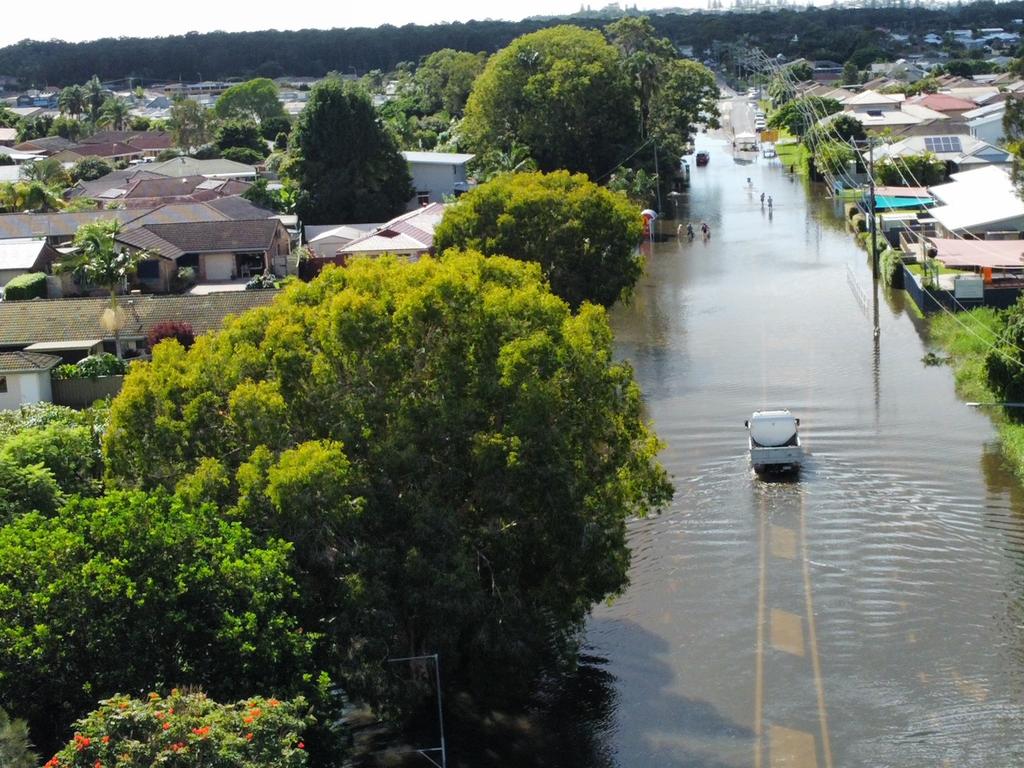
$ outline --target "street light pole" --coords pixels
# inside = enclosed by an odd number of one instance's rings
[[[433,660],[435,671],[436,700],[439,726],[440,747],[422,748],[416,749],[415,752],[421,755],[438,768],[447,768],[446,740],[444,726],[442,696],[440,679],[439,654],[432,654],[386,659],[390,663]],[[439,764],[427,753],[440,751],[441,763]]]

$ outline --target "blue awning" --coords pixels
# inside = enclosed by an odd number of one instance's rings
[[[899,197],[880,195],[875,195],[875,206],[876,210],[882,210],[923,207],[936,204],[932,197]]]

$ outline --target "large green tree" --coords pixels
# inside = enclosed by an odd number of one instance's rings
[[[792,135],[800,137],[804,136],[817,121],[824,117],[841,111],[842,105],[835,99],[811,96],[792,99],[773,111],[768,120],[768,125],[774,128],[784,128]]]
[[[560,26],[522,36],[494,55],[476,81],[468,101],[462,128],[468,146],[481,155],[495,150],[504,151],[516,143],[526,146],[541,171],[565,169],[598,178],[612,171],[636,144],[639,133],[632,88],[617,50],[598,32],[571,26]]]
[[[221,332],[200,336],[188,352],[170,340],[156,346],[152,363],[133,366],[113,407],[104,449],[109,471],[115,482],[151,488],[179,484],[181,493],[237,506],[237,516],[253,529],[290,538],[300,564],[307,604],[320,618],[304,626],[324,632],[345,668],[345,687],[378,700],[388,692],[385,657],[441,652],[448,684],[499,696],[533,680],[545,660],[572,658],[575,636],[592,605],[625,586],[629,561],[625,521],[662,505],[672,491],[655,457],[659,444],[645,422],[640,394],[628,365],[613,362],[611,330],[602,308],[585,304],[577,314],[545,287],[539,265],[465,252],[409,264],[390,259],[357,261],[345,269],[329,268],[311,283],[290,285],[271,305],[229,320]]]
[[[391,135],[382,126],[366,93],[352,84],[344,84],[336,78],[329,78],[312,89],[308,104],[299,117],[289,140],[289,158],[281,170],[298,185],[297,210],[303,220],[309,224],[369,221],[385,221],[403,211],[413,192],[407,164],[399,152]]]
[[[194,100],[185,98],[176,98],[169,109],[169,125],[175,145],[188,152],[204,143],[209,139],[211,127],[210,117],[204,107]]]
[[[213,109],[220,119],[248,120],[259,124],[275,118],[286,118],[286,114],[278,96],[278,89],[275,83],[267,78],[258,78],[231,86],[218,97]]]
[[[444,111],[449,117],[456,118],[461,117],[474,82],[485,66],[487,58],[485,53],[471,53],[448,48],[433,52],[418,67],[413,78],[414,88],[420,110],[426,115]]]
[[[623,195],[597,186],[583,175],[561,171],[549,174],[539,172],[500,175],[461,197],[457,204],[449,208],[435,233],[435,247],[440,252],[452,248],[478,250],[489,255],[503,255],[539,264],[553,291],[575,307],[586,301],[609,306],[634,285],[642,272],[642,260],[637,249],[642,227],[638,208]]]
[[[240,523],[226,521],[215,508],[186,502],[165,493],[126,492],[88,500],[72,500],[51,518],[33,512],[20,515],[0,531],[0,698],[27,719],[40,745],[51,746],[73,719],[90,709],[98,699],[119,692],[144,692],[157,683],[201,686],[219,696],[243,696],[254,690],[296,690],[304,673],[313,673],[311,657],[315,636],[304,632],[293,612],[300,596],[289,570],[291,546],[277,538],[258,539]]]

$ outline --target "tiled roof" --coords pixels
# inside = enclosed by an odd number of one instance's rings
[[[18,351],[0,352],[0,373],[43,371],[48,370],[61,362],[61,358],[56,356],[41,353]]]
[[[190,194],[202,183],[208,180],[202,176],[170,177],[158,175],[147,175],[147,177],[133,180],[128,187],[125,197],[130,198],[153,197],[170,197]]]
[[[935,93],[933,94],[926,94],[913,99],[911,103],[922,105],[930,109],[941,112],[952,111],[965,111],[974,109],[978,106],[972,101],[941,93]]]
[[[164,149],[171,148],[173,142],[170,134],[162,131],[126,131],[104,130],[80,140],[80,144],[98,144],[121,143],[129,144],[138,149]]]
[[[114,143],[85,143],[72,146],[67,148],[67,151],[72,152],[83,157],[118,157],[132,155],[137,155],[142,151],[138,148],[124,143],[116,142]]]
[[[74,142],[59,136],[50,136],[34,139],[15,145],[15,149],[22,149],[31,150],[35,149],[53,152],[57,152],[74,146]]]
[[[207,206],[223,214],[230,219],[239,220],[264,219],[274,217],[276,213],[260,207],[237,195],[232,195],[212,200],[206,203]],[[229,182],[233,187],[241,182]]]
[[[281,223],[273,219],[187,223],[177,224],[150,224],[127,231],[118,236],[117,240],[130,246],[151,251],[167,258],[175,259],[187,253],[236,252],[266,252],[270,247]]]
[[[80,225],[98,220],[115,218],[124,223],[139,216],[139,211],[108,210],[71,213],[28,214],[0,214],[0,239],[43,237],[58,237],[73,236]]]
[[[166,176],[177,177],[193,175],[216,176],[234,176],[255,175],[255,167],[225,159],[219,159],[201,160],[188,157],[179,157],[160,163],[149,164],[148,171]]]
[[[441,203],[432,203],[402,215],[361,236],[357,237],[339,248],[337,253],[375,253],[392,251],[427,250],[433,248],[434,230],[444,215],[445,205]]]
[[[113,339],[111,334],[102,327],[100,319],[109,302],[109,298],[73,298],[69,299],[0,302],[0,347],[21,347],[37,342],[89,338]],[[155,323],[166,320],[187,321],[197,335],[221,328],[226,316],[270,304],[279,292],[274,290],[249,290],[245,291],[213,293],[205,296],[188,295],[144,296],[120,297],[128,321],[122,332],[123,337],[144,338]]]

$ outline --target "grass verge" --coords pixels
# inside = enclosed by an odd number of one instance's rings
[[[990,308],[981,308],[952,315],[944,313],[931,317],[929,328],[931,339],[944,349],[953,368],[957,394],[969,401],[994,402],[999,399],[988,387],[985,366],[985,357],[991,345],[998,336],[999,320],[997,311]],[[998,432],[1003,456],[1018,477],[1024,480],[1024,425],[1010,420],[1003,408],[985,408],[986,412],[991,416]]]

